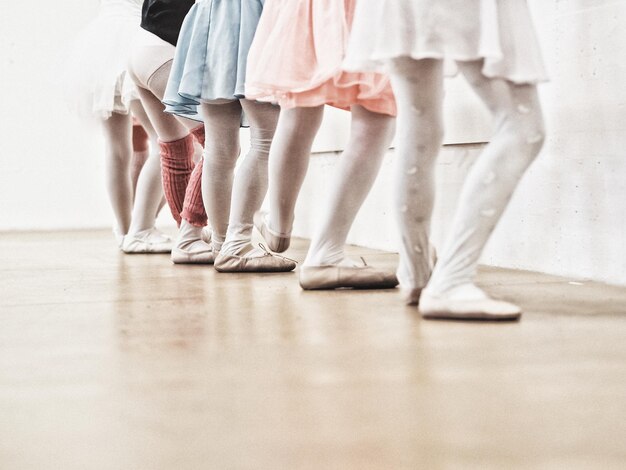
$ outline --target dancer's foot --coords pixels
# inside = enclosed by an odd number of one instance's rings
[[[127,234],[124,238],[122,246],[122,250],[128,254],[170,253],[172,249],[172,239],[168,236],[158,230],[154,227],[132,234]]]
[[[465,284],[442,294],[430,294],[426,288],[422,293],[419,302],[419,311],[424,318],[433,319],[471,320],[480,321],[514,321],[519,319],[521,315],[521,308],[511,303],[490,298],[484,291],[472,284]]]
[[[299,279],[301,288],[305,290],[315,290],[345,288],[362,289],[384,289],[393,288],[398,285],[397,277],[393,271],[373,267],[365,264],[358,266],[348,262],[334,265],[316,266],[302,266],[300,270]]]
[[[181,245],[174,247],[171,252],[171,259],[174,264],[213,264],[216,257],[216,253],[213,249],[212,245],[207,243],[202,240],[194,240],[196,241],[187,242]]]
[[[290,235],[281,234],[273,231],[269,228],[266,214],[260,211],[259,211],[254,214],[254,225],[260,233],[266,242],[270,250],[279,253],[281,253],[287,250],[290,244]]]
[[[217,271],[225,273],[246,272],[289,272],[296,268],[296,262],[290,259],[270,253],[260,244],[261,250],[249,245],[236,253],[230,253],[220,252],[216,258],[214,266]]]

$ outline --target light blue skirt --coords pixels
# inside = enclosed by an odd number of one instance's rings
[[[176,114],[202,122],[198,107],[202,102],[207,102],[239,99],[244,97],[247,56],[263,9],[264,0],[202,0],[194,5],[188,13],[182,25],[168,83],[163,101],[166,107],[165,112]]]

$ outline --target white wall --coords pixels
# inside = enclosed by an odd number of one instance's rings
[[[104,191],[101,140],[93,128],[87,128],[70,115],[59,90],[59,77],[62,72],[62,56],[72,38],[83,23],[96,12],[97,1],[65,0],[61,2],[3,2],[0,18],[0,77],[3,94],[0,112],[0,133],[2,170],[0,174],[0,230],[17,229],[110,226],[110,214]]]
[[[0,19],[0,82],[3,91],[2,104],[0,108],[0,137],[2,144],[0,182],[0,230],[53,229],[107,227],[111,225],[112,215],[105,191],[103,157],[103,143],[98,128],[72,114],[62,92],[63,66],[64,57],[78,32],[97,12],[98,0],[67,0],[56,2],[36,0],[28,2],[4,2]],[[315,150],[321,151],[341,148],[346,137],[349,123],[345,112],[329,109],[323,128],[316,141]],[[483,124],[474,128],[452,125],[459,133],[472,134],[472,138],[485,138],[487,133]],[[460,93],[464,109],[471,109],[473,97]],[[163,211],[159,221],[160,225],[173,225],[167,211]],[[478,124],[481,119],[472,119]]]
[[[545,57],[553,79],[541,92],[545,104],[549,136],[545,150],[524,181],[504,222],[497,232],[484,260],[492,264],[525,268],[626,284],[626,116],[626,1],[600,0],[535,1],[531,2],[544,47]]]
[[[626,41],[626,0],[530,0],[552,80],[540,90],[545,104],[549,136],[546,148],[525,179],[483,258],[491,264],[524,268],[626,284],[626,183],[622,182],[626,174],[626,70],[624,48]],[[97,131],[70,115],[58,90],[62,54],[78,30],[96,11],[97,1],[71,0],[56,2],[37,0],[29,2],[4,2],[0,19],[0,83],[3,93],[0,115],[0,164],[0,230],[110,227],[112,218],[104,188],[101,140]],[[485,140],[485,128],[480,109],[461,89],[448,93],[448,143],[439,159],[440,196],[437,202],[434,239],[441,239],[463,176],[481,147],[464,143]],[[395,249],[395,229],[389,214],[390,167],[394,156],[390,153],[376,186],[352,231],[352,242]],[[309,235],[326,179],[336,158],[331,154],[321,154],[314,158],[298,208],[298,233]],[[316,143],[317,151],[341,147],[346,119],[335,114]],[[162,223],[170,223],[166,213]]]
[[[0,109],[0,137],[2,144],[0,182],[0,230],[112,228],[113,218],[105,189],[102,137],[96,123],[79,118],[70,111],[71,107],[64,95],[63,76],[64,60],[79,31],[96,15],[99,2],[95,0],[66,0],[55,2],[44,0],[13,2],[3,1],[0,16],[0,83],[3,93]],[[166,208],[161,213],[158,223],[162,226],[175,226]]]
[[[530,0],[552,81],[541,88],[549,135],[544,150],[524,179],[484,254],[482,262],[494,265],[535,270],[579,278],[588,278],[626,285],[626,54],[626,1],[596,0]],[[464,144],[462,139],[446,138],[455,144],[444,147],[438,161],[438,193],[433,228],[433,240],[439,244],[445,233],[463,179],[483,145]],[[377,182],[351,233],[350,242],[391,250],[397,246],[393,219],[390,213],[391,170],[394,156],[391,150]],[[335,154],[320,154],[315,160],[298,206],[296,234],[309,235],[320,208],[320,200],[336,159]]]

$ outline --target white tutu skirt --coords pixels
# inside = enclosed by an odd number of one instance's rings
[[[113,113],[128,114],[131,100],[138,98],[136,87],[126,72],[130,45],[140,26],[140,9],[136,5],[122,9],[118,7],[113,14],[103,10],[107,2],[103,2],[101,14],[79,33],[67,60],[65,84],[65,93],[73,110],[83,116],[93,116],[106,119]],[[137,4],[131,0],[128,4]]]
[[[484,60],[483,73],[486,77],[505,79],[518,84],[536,83],[548,80],[530,13],[526,0],[358,0],[344,68],[351,71],[387,71],[395,58],[408,57],[418,60],[428,58],[445,60],[448,71],[455,69],[454,62],[463,61]]]

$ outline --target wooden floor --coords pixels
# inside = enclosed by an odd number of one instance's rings
[[[123,255],[116,250],[108,232],[0,234],[0,470],[60,469],[64,470],[299,469],[595,469],[626,468],[626,289],[526,272],[482,269],[479,282],[490,292],[523,305],[526,314],[518,324],[471,324],[420,320],[415,309],[403,306],[396,292],[301,292],[295,274],[257,275],[218,274],[210,267],[173,266],[166,255]],[[395,256],[356,248],[372,264],[393,266]],[[300,242],[287,254],[302,260],[305,244]]]

